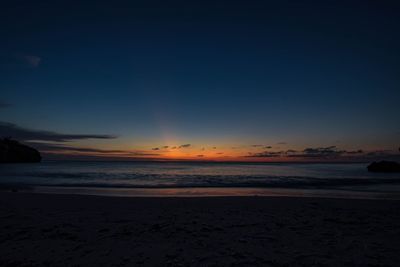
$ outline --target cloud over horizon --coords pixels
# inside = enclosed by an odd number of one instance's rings
[[[367,152],[361,149],[355,150],[341,150],[334,146],[328,146],[326,147],[318,147],[314,148],[310,147],[304,149],[300,151],[290,149],[283,151],[265,151],[258,153],[254,153],[250,152],[244,157],[257,158],[293,158],[307,160],[307,159],[324,160],[345,160],[349,159],[366,160],[370,160],[374,158],[396,158],[400,157],[400,155],[394,150],[373,151]]]
[[[180,145],[179,148],[187,148],[191,146],[191,144],[182,144],[184,145]]]
[[[19,58],[21,60],[31,67],[35,68],[39,66],[42,60],[42,58],[38,56],[34,55],[20,55]]]
[[[92,139],[114,139],[118,137],[114,135],[90,134],[64,134],[50,131],[29,129],[21,127],[15,124],[7,122],[0,122],[0,133],[1,137],[10,137],[22,141],[42,141],[63,142],[67,142],[75,140]]]
[[[120,149],[105,149],[94,147],[76,146],[74,143],[68,144],[68,142],[90,139],[102,139],[111,140],[118,137],[114,135],[100,134],[67,134],[51,131],[33,129],[21,127],[17,124],[0,121],[0,137],[9,137],[28,144],[47,154],[56,155],[82,155],[94,157],[126,158],[143,157],[142,159],[153,156],[159,159],[164,156],[168,158],[167,152],[174,149],[184,149],[189,148],[186,152],[193,152],[190,156],[203,157],[208,157],[199,151],[205,151],[205,147],[199,146],[196,152],[196,147],[189,143],[176,146],[170,146],[166,145],[145,149],[134,149],[130,150]],[[322,160],[331,161],[363,160],[367,161],[378,159],[399,159],[400,155],[397,148],[394,150],[384,150],[366,151],[361,149],[355,150],[346,150],[333,146],[307,147],[303,149],[293,149],[271,150],[272,146],[267,146],[251,145],[250,147],[261,148],[265,149],[255,154],[254,149],[245,155],[238,156],[238,159],[245,157],[247,158],[272,159],[278,161],[318,161]],[[214,155],[225,155],[229,156],[229,153],[220,152]],[[249,146],[243,146],[243,149],[249,148]],[[211,147],[214,151],[217,147]],[[230,147],[233,149],[239,147]]]
[[[63,153],[70,152],[89,153],[102,154],[106,155],[131,156],[158,156],[158,153],[151,153],[144,151],[135,150],[131,151],[127,150],[112,150],[92,148],[82,147],[76,147],[60,144],[54,143],[36,142],[32,142],[28,141],[24,142],[34,147],[42,152],[49,153]]]
[[[3,108],[7,108],[11,106],[12,105],[3,101],[0,101],[0,109]]]

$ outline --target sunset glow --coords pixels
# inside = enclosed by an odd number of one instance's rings
[[[138,160],[258,161],[366,161],[398,158],[400,146],[398,56],[399,41],[396,9],[375,3],[361,4],[350,3],[345,8],[335,3],[269,3],[259,0],[249,6],[231,2],[227,5],[176,3],[156,5],[128,1],[115,6],[101,1],[95,5],[80,2],[77,9],[66,3],[27,4],[8,3],[0,17],[1,25],[14,25],[0,29],[4,42],[0,43],[0,137],[11,137],[40,150],[47,160],[63,159]]]

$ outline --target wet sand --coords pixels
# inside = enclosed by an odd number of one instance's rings
[[[400,259],[400,201],[390,200],[378,200],[278,197],[256,197],[144,198],[41,194],[0,192],[0,266],[398,266]]]

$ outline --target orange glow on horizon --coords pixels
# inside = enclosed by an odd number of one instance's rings
[[[368,155],[369,150],[353,150],[355,149],[344,150],[340,149],[335,146],[310,148],[306,147],[286,146],[282,144],[276,144],[275,146],[253,145],[204,145],[197,143],[182,143],[172,142],[167,145],[162,143],[157,146],[146,145],[138,146],[132,146],[117,144],[105,147],[99,144],[89,146],[85,146],[81,143],[68,146],[64,146],[59,149],[41,150],[44,154],[50,155],[51,158],[71,159],[120,160],[171,161],[205,161],[228,162],[316,162],[339,161],[358,161],[367,160],[363,156]],[[397,151],[392,151],[386,155],[399,155]],[[319,152],[321,154],[314,154]]]

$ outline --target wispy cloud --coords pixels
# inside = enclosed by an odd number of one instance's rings
[[[334,157],[339,156],[347,152],[344,150],[339,150],[334,146],[329,146],[327,147],[309,148],[305,148],[305,149],[299,152],[295,150],[291,149],[289,149],[285,151],[266,151],[259,153],[250,153],[250,157],[284,157],[284,156],[288,157],[311,158],[319,158]]]
[[[364,152],[364,151],[360,149],[359,150],[351,151],[347,151],[344,153],[350,154],[348,155],[363,154]]]
[[[191,144],[182,144],[184,145],[180,145],[179,148],[187,148],[191,146]]]
[[[124,156],[158,156],[158,153],[149,153],[145,151],[133,150],[135,151],[125,150],[112,150],[93,148],[81,147],[77,147],[54,143],[36,142],[27,141],[26,143],[34,147],[42,152],[49,153],[62,153],[75,152],[93,154],[115,155]]]
[[[298,156],[305,157],[327,157],[338,156],[343,154],[347,151],[343,150],[338,150],[336,146],[328,146],[328,147],[308,148],[304,149],[302,154],[301,154]]]
[[[42,62],[43,61],[41,57],[36,55],[23,53],[16,53],[4,51],[0,51],[0,67],[3,68],[12,68],[10,69],[19,68],[25,68],[27,67],[32,68],[37,68]]]
[[[22,141],[43,141],[62,142],[66,142],[75,140],[92,139],[113,139],[117,137],[113,135],[86,134],[66,134],[49,131],[39,130],[30,129],[21,127],[15,124],[6,122],[0,122],[0,134],[4,137],[10,137]]]
[[[257,153],[253,153],[249,152],[249,155],[246,157],[263,158],[270,158],[281,157],[283,155],[283,151],[273,152],[269,151],[265,151],[263,152]]]
[[[400,154],[393,150],[373,151],[366,152],[360,149],[358,150],[344,150],[340,149],[335,146],[328,146],[324,147],[318,147],[314,148],[310,147],[299,151],[292,149],[277,151],[265,151],[257,153],[249,152],[246,157],[261,158],[279,158],[286,159],[290,158],[304,160],[366,160],[379,159],[392,158],[396,158],[400,157]]]
[[[7,108],[11,106],[10,104],[2,101],[0,101],[0,109],[3,108]]]
[[[39,66],[42,60],[42,58],[38,56],[32,55],[20,55],[19,58],[24,62],[31,67],[35,68]]]

